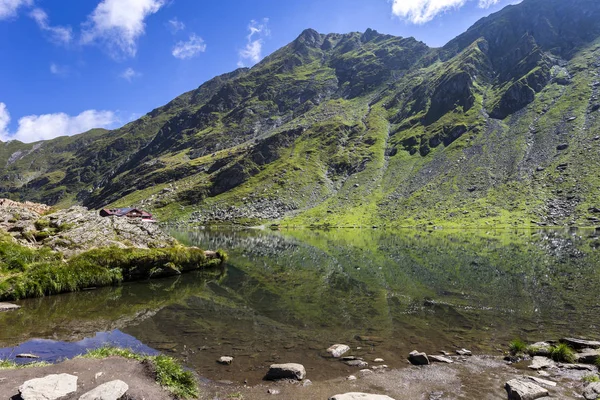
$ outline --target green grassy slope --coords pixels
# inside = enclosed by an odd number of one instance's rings
[[[248,71],[244,69],[218,77],[115,132],[99,131],[32,145],[0,144],[0,162],[8,166],[0,181],[0,195],[62,205],[77,201],[91,207],[136,205],[152,210],[159,218],[211,223],[258,223],[277,221],[290,225],[368,226],[373,225],[463,225],[596,224],[596,196],[599,162],[598,129],[600,54],[600,4],[591,0],[576,0],[577,7],[567,7],[561,0],[527,0],[483,19],[441,49],[432,49],[412,38],[400,38],[374,32],[322,35],[310,29]],[[17,151],[23,154],[14,162]]]

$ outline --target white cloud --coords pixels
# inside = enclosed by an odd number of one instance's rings
[[[167,26],[171,32],[171,33],[175,34],[180,31],[185,29],[186,25],[182,22],[177,19],[178,18],[172,18],[174,19],[169,20],[167,24]]]
[[[51,63],[50,66],[50,72],[54,75],[62,76],[64,77],[68,75],[69,75],[69,67],[67,66],[62,66],[55,63]]]
[[[0,20],[10,18],[16,16],[19,8],[25,6],[30,6],[33,4],[33,0],[0,0]]]
[[[87,110],[76,116],[70,116],[64,113],[25,116],[19,119],[17,132],[9,133],[8,129],[8,125],[10,121],[10,116],[5,104],[0,102],[0,140],[4,141],[13,140],[17,140],[28,143],[42,140],[46,140],[65,135],[68,136],[85,132],[94,128],[109,128],[114,126],[119,121],[114,112],[108,111]]]
[[[192,33],[188,41],[181,41],[176,44],[172,51],[173,56],[179,59],[189,59],[196,56],[200,53],[205,51],[207,46],[202,38]]]
[[[50,40],[56,43],[61,44],[67,44],[71,42],[73,36],[71,27],[53,26],[49,25],[49,18],[46,12],[40,8],[36,8],[28,15],[35,20],[39,28],[49,34]]]
[[[465,5],[469,0],[393,0],[392,10],[393,14],[409,21],[415,24],[423,24],[430,21],[440,14],[454,8],[459,8]],[[481,8],[487,8],[498,3],[501,0],[478,0],[478,6]]]
[[[116,58],[123,56],[134,57],[137,51],[137,39],[145,33],[145,18],[159,11],[161,7],[165,4],[166,0],[103,0],[88,18],[82,34],[82,43],[87,44],[99,41],[106,45],[111,55]]]
[[[132,68],[130,68],[132,67],[128,68],[122,73],[119,76],[124,79],[130,82],[135,78],[140,77],[142,74],[136,71]]]
[[[262,49],[264,42],[264,38],[269,37],[270,33],[268,26],[269,18],[264,18],[261,24],[254,20],[251,21],[248,27],[249,33],[247,37],[247,43],[245,47],[238,52],[239,57],[238,66],[243,68],[245,65],[245,61],[250,61],[251,64],[257,64],[262,58]]]

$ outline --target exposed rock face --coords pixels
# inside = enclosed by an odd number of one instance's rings
[[[269,370],[265,378],[267,380],[291,379],[296,380],[303,380],[306,375],[306,371],[303,365],[295,363],[288,363],[286,364],[275,364],[271,365]]]
[[[549,391],[536,384],[532,382],[523,381],[523,380],[514,379],[506,383],[505,388],[507,392],[509,400],[534,400],[539,398],[549,396]]]
[[[341,356],[349,351],[350,351],[350,347],[346,345],[342,344],[335,344],[328,348],[327,351],[332,357],[337,358],[341,357]]]
[[[416,351],[414,351],[410,353],[408,358],[410,362],[414,365],[429,365],[430,363],[428,357],[425,353],[421,353],[415,350]]]
[[[115,380],[101,385],[90,391],[81,396],[78,400],[118,400],[122,398],[129,389],[129,386],[124,382],[120,380]]]
[[[340,394],[336,395],[329,398],[329,400],[395,400],[387,395],[369,394],[365,393],[351,392],[352,393]]]
[[[78,377],[67,374],[60,374],[56,375],[49,375],[43,378],[34,379],[27,381],[19,387],[19,392],[21,396],[22,400],[53,400],[58,399],[76,391]]]

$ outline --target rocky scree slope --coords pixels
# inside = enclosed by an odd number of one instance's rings
[[[160,218],[198,221],[203,223],[281,221],[288,224],[346,226],[351,225],[480,224],[596,225],[600,219],[595,193],[600,185],[599,121],[600,99],[600,3],[592,0],[525,0],[481,20],[442,48],[433,49],[412,38],[401,38],[375,32],[324,35],[310,29],[251,69],[242,69],[217,77],[116,131],[95,130],[81,135],[32,144],[0,143],[0,194],[11,198],[43,201],[61,206],[79,203],[89,207],[138,205],[153,210]]]

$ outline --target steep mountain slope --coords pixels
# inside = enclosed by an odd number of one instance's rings
[[[600,69],[600,4],[593,0],[526,0],[481,20],[443,48],[433,49],[414,39],[389,36],[375,32],[322,35],[310,29],[254,67],[220,76],[117,131],[94,131],[73,137],[28,145],[12,142],[0,145],[0,165],[7,165],[0,177],[0,195],[61,204],[76,202],[93,207],[136,204],[152,209],[162,218],[212,222],[234,221],[251,223],[283,219],[285,223],[306,225],[459,224],[595,224],[600,171],[599,111]]]

